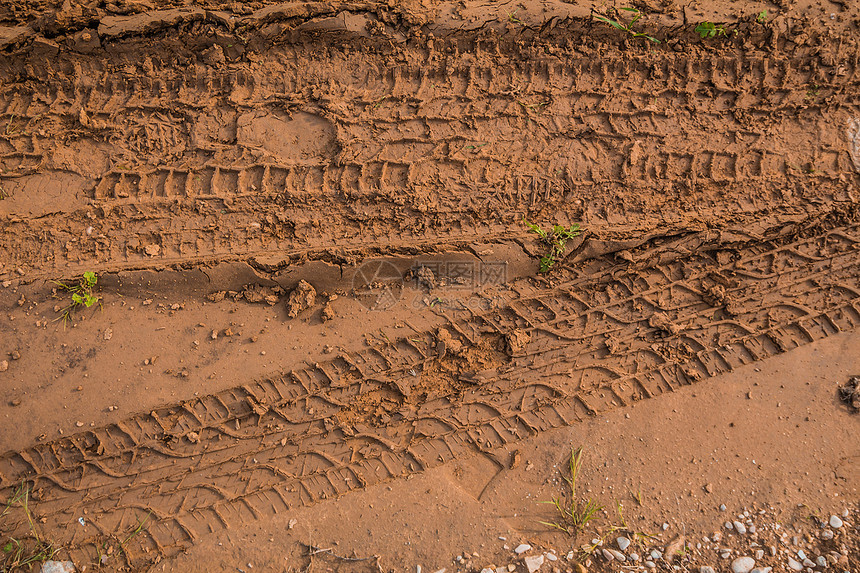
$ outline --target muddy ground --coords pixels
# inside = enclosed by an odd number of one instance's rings
[[[746,555],[760,568],[860,571],[860,394],[851,378],[860,374],[860,63],[860,6],[843,1],[566,3],[562,2],[361,2],[11,1],[0,7],[0,467],[2,558],[7,569],[38,570],[22,560],[71,560],[79,571],[529,571],[613,571],[743,569]],[[570,498],[568,461],[578,446],[583,453],[576,498],[603,506],[582,530],[558,531],[568,525],[546,501]],[[526,222],[572,231],[543,273],[538,260],[551,251]]]

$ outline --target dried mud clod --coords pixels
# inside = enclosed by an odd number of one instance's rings
[[[851,378],[844,384],[839,387],[839,398],[848,405],[855,413],[860,412],[860,376],[855,376]]]
[[[463,343],[452,335],[450,331],[444,328],[439,328],[436,337],[436,349],[438,358],[443,358],[448,354],[459,356],[463,353]]]
[[[316,298],[316,289],[305,280],[300,280],[296,288],[290,294],[287,303],[288,317],[295,318],[303,311],[314,306]]]
[[[521,329],[514,329],[505,336],[507,352],[511,355],[515,355],[523,351],[531,338],[529,333]]]

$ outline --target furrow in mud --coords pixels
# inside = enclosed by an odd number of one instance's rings
[[[0,137],[2,244],[0,279],[20,269],[30,278],[45,278],[78,273],[259,257],[287,261],[333,253],[406,252],[412,245],[460,245],[523,236],[522,216],[578,221],[600,237],[637,236],[657,228],[671,232],[732,223],[758,229],[821,213],[830,202],[854,202],[856,177],[846,130],[859,114],[856,53],[834,62],[822,56],[720,56],[686,54],[586,57],[560,44],[517,48],[492,40],[458,47],[441,41],[394,46],[367,45],[355,50],[313,44],[274,46],[250,62],[207,61],[195,56],[184,66],[151,55],[115,53],[110,59],[63,55],[54,61],[8,60],[0,64]]]
[[[131,554],[142,561],[172,552],[214,528],[255,519],[435,466],[478,451],[491,455],[517,440],[720,375],[742,366],[839,332],[854,331],[860,323],[860,229],[852,224],[730,248],[717,245],[655,265],[620,264],[605,258],[590,262],[595,273],[552,287],[524,288],[499,308],[478,314],[458,313],[440,331],[418,334],[300,371],[165,408],[109,426],[0,457],[0,486],[5,492],[24,480],[32,481],[40,513],[58,534],[84,509],[99,532],[115,534],[131,529],[151,512],[151,523]]]

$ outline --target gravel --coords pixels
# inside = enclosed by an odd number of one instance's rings
[[[621,551],[625,551],[630,545],[631,543],[629,539],[625,537],[621,536],[623,537],[618,537],[616,541],[618,546]]]
[[[515,553],[519,555],[528,551],[532,549],[532,546],[528,544],[519,544],[514,550]]]
[[[744,524],[738,521],[734,521],[733,524],[735,530],[738,534],[742,535],[746,534],[747,530]]]
[[[790,557],[788,559],[788,567],[793,570],[796,571],[802,571],[803,567],[802,563],[799,562]]]

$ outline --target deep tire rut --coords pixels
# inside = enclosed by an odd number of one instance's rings
[[[856,49],[835,61],[826,55],[734,55],[610,52],[596,60],[559,41],[514,45],[497,39],[389,44],[324,45],[325,36],[304,43],[275,46],[247,61],[231,61],[178,47],[173,61],[141,40],[129,40],[130,53],[60,55],[46,64],[41,55],[0,60],[0,165],[4,194],[0,278],[13,276],[19,267],[28,278],[58,278],[86,270],[107,271],[258,258],[272,264],[331,257],[352,261],[360,256],[525,237],[521,218],[579,221],[598,237],[633,237],[657,228],[675,232],[734,223],[762,230],[790,219],[818,215],[833,201],[853,203],[856,178],[846,131],[859,114]]]

